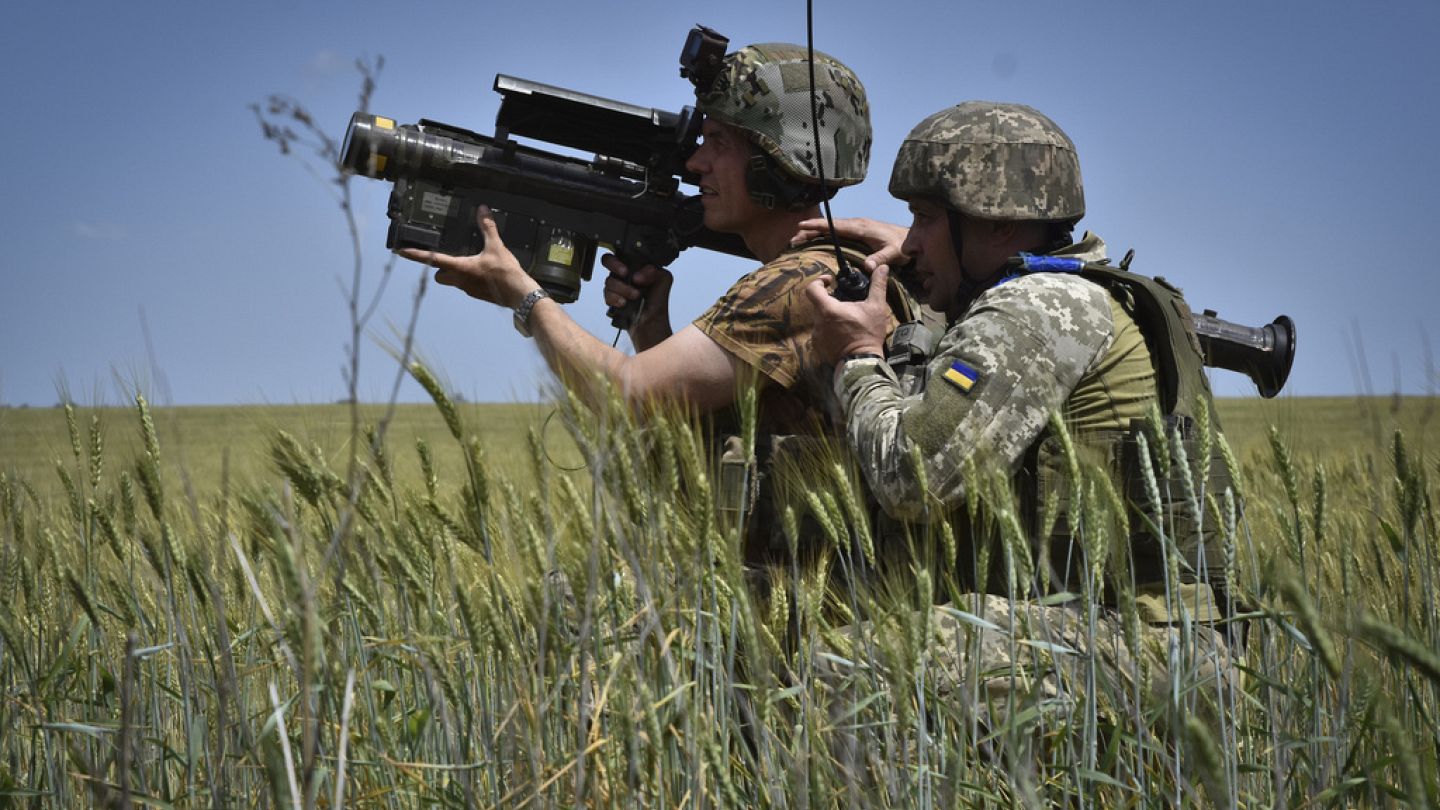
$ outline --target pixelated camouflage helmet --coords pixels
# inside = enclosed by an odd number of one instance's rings
[[[810,183],[818,183],[822,167],[826,184],[835,187],[857,184],[865,177],[872,142],[868,102],[859,78],[841,62],[816,50],[815,54],[815,90],[817,94],[823,166],[816,167],[810,98],[810,73],[806,47],[773,43],[750,45],[726,56],[709,92],[697,94],[697,109],[707,116],[741,129],[788,174]]]
[[[1025,105],[971,100],[931,115],[913,129],[899,149],[889,184],[890,194],[905,201],[919,196],[938,199],[962,214],[984,219],[1072,222],[1082,217],[1085,209],[1079,161],[1072,141],[1050,118]]]

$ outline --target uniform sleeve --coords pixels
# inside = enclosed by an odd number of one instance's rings
[[[986,292],[961,321],[950,328],[927,367],[925,392],[906,397],[888,369],[866,361],[848,362],[836,379],[836,392],[845,416],[848,437],[874,493],[888,513],[899,518],[918,518],[925,503],[913,457],[918,457],[929,493],[948,509],[959,505],[965,497],[964,469],[972,457],[981,470],[1012,474],[1047,422],[1113,341],[1113,326],[1105,290],[1072,276],[1037,274],[1009,281]]]
[[[694,325],[732,355],[782,387],[789,390],[813,365],[807,351],[815,312],[803,290],[814,280],[834,272],[824,264],[801,254],[782,257],[741,278],[713,305],[694,321]]]

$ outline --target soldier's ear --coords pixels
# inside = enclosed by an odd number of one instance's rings
[[[1012,221],[984,220],[985,227],[984,232],[991,244],[997,246],[1005,244],[1014,239],[1018,234],[1018,223]]]
[[[1023,249],[1027,249],[1045,234],[1042,224],[1026,221],[1015,221],[1011,220],[1001,221],[993,220],[987,222],[988,228],[986,233],[994,247],[1008,249],[1018,245]]]

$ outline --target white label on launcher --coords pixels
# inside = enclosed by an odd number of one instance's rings
[[[426,192],[422,194],[421,209],[426,213],[435,215],[444,216],[448,214],[452,198],[450,195],[446,195],[430,192]]]

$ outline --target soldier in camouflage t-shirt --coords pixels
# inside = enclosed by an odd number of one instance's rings
[[[414,250],[404,255],[437,265],[436,282],[457,286],[473,296],[516,309],[516,319],[536,341],[553,370],[583,394],[596,395],[590,386],[597,374],[639,408],[658,401],[680,404],[698,414],[713,414],[716,433],[739,432],[734,407],[746,385],[758,385],[757,447],[767,435],[827,431],[828,369],[820,372],[807,350],[815,310],[803,290],[813,281],[836,274],[836,254],[817,245],[791,246],[800,222],[818,216],[820,203],[839,188],[861,182],[868,164],[871,140],[868,103],[857,76],[826,53],[814,52],[812,85],[810,55],[804,47],[779,43],[747,46],[723,58],[711,85],[697,88],[697,110],[704,115],[700,143],[685,165],[697,178],[704,210],[704,225],[716,232],[738,234],[762,266],[743,278],[702,317],[677,331],[672,330],[667,303],[673,276],[661,267],[628,268],[612,255],[602,260],[611,273],[605,284],[605,302],[615,308],[643,301],[628,330],[637,353],[629,357],[583,330],[527,275],[501,241],[488,208],[479,213],[486,249],[475,257],[447,257]],[[768,533],[757,517],[746,525],[752,540]],[[761,513],[756,499],[742,505],[750,512]]]
[[[637,353],[628,356],[582,329],[527,275],[500,239],[489,209],[482,207],[479,218],[486,249],[474,257],[453,257],[412,250],[403,255],[437,266],[436,282],[459,287],[472,296],[516,310],[517,324],[535,340],[553,371],[588,394],[596,373],[638,407],[657,401],[679,403],[700,414],[720,411],[735,403],[744,383],[759,380],[765,426],[800,427],[822,412],[828,394],[803,385],[814,364],[803,355],[813,314],[802,289],[813,279],[835,272],[835,257],[818,250],[792,251],[790,243],[800,221],[819,215],[819,201],[864,178],[871,144],[868,103],[858,77],[836,59],[815,51],[812,95],[810,59],[804,47],[777,43],[747,46],[723,58],[711,85],[697,88],[697,108],[704,116],[701,143],[686,165],[698,177],[707,228],[739,235],[763,266],[743,280],[698,322],[673,332],[668,311],[670,272],[656,267],[629,268],[607,255],[606,303],[617,307],[639,299],[645,303],[628,328]],[[817,101],[818,129],[812,125],[811,95]]]
[[[806,434],[831,421],[826,405],[833,364],[820,362],[813,356],[811,338],[816,312],[804,291],[812,282],[836,277],[836,259],[831,246],[809,241],[786,250],[779,257],[741,278],[694,322],[694,326],[755,373],[763,383],[758,394],[759,432],[775,434]],[[846,259],[852,264],[863,262],[863,254],[852,253]],[[891,313],[888,327],[893,329],[896,320]]]
[[[817,157],[811,131],[809,60],[805,49],[795,45],[767,44],[748,46],[727,57],[712,86],[697,93],[698,109],[704,114],[703,141],[686,166],[698,175],[707,228],[740,234],[763,265],[740,279],[690,326],[672,336],[666,303],[671,277],[656,267],[631,270],[609,255],[603,261],[612,272],[606,283],[606,302],[616,307],[641,298],[646,302],[630,332],[637,349],[659,351],[676,338],[722,353],[732,372],[725,376],[729,388],[716,406],[730,405],[739,382],[759,384],[759,433],[813,433],[829,422],[826,410],[830,366],[820,369],[807,354],[815,311],[803,291],[813,280],[836,277],[836,253],[819,240],[794,246],[790,242],[799,222],[818,214],[817,203],[840,187],[863,180],[870,147],[868,104],[856,76],[832,57],[816,52],[815,61],[821,152]],[[855,263],[864,255],[851,251],[849,261]]]

